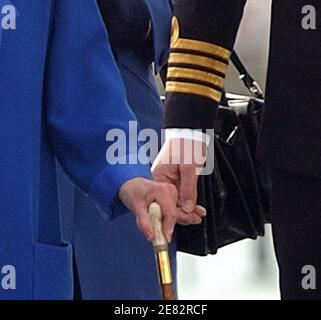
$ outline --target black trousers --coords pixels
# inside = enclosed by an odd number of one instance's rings
[[[281,297],[285,300],[321,300],[321,179],[295,175],[275,170],[273,174],[272,219],[274,244],[280,272],[280,279]]]

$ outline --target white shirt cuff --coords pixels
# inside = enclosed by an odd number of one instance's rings
[[[169,129],[165,129],[165,139],[166,141],[172,139],[188,139],[205,143],[208,147],[210,143],[210,136],[207,134],[198,129],[189,129],[183,128],[185,129],[177,128],[167,128]]]

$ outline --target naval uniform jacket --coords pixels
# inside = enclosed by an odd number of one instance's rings
[[[272,11],[270,52],[266,97],[266,105],[262,126],[259,151],[260,158],[270,163],[273,167],[295,173],[321,178],[321,32],[321,19],[318,15],[321,11],[321,0],[312,0],[307,4],[315,6],[317,17],[317,30],[305,30],[302,26],[302,8],[308,3],[303,0],[294,1],[274,0]],[[212,128],[221,95],[230,54],[234,44],[246,1],[242,0],[177,0],[173,22],[172,41],[167,86],[167,101],[165,123],[166,128]]]

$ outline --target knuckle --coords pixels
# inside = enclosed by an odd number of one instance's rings
[[[177,197],[178,193],[176,188],[173,184],[165,183],[163,189],[164,187],[164,192],[168,195],[172,197]]]
[[[167,196],[170,195],[172,195],[175,191],[175,186],[174,188],[171,184],[165,183],[159,183],[158,187],[157,188],[159,193],[160,193]]]
[[[159,186],[160,191],[165,192],[167,191],[167,184],[165,183],[159,183],[158,187]]]

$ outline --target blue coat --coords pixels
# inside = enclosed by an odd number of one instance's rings
[[[66,189],[71,187],[64,184],[62,191],[63,202],[62,206],[65,210],[66,215],[64,216],[67,236],[74,243],[76,259],[83,299],[161,299],[160,290],[152,245],[146,241],[145,237],[138,231],[134,215],[130,213],[113,220],[105,219],[96,209],[91,200],[83,196],[80,192],[76,192],[74,204],[67,198]],[[111,39],[116,39],[114,51],[118,66],[126,87],[129,104],[138,119],[141,128],[153,128],[160,134],[163,116],[163,108],[155,82],[151,62],[155,61],[156,72],[167,60],[170,32],[170,25],[172,12],[170,0],[134,0],[136,10],[142,14],[138,15],[132,14],[132,20],[126,20],[126,30],[122,21],[115,21],[115,25],[108,23]],[[153,24],[153,41],[150,46],[134,32],[151,16]],[[171,252],[174,275],[176,271],[175,246],[173,243]],[[122,45],[118,40],[127,37],[134,43],[130,47],[126,47],[127,41]],[[143,8],[139,7],[148,5],[148,17],[142,16]],[[74,225],[70,220],[70,216],[73,216],[72,210],[74,210]],[[123,11],[129,10],[125,0]],[[116,17],[125,15],[121,13]]]
[[[72,299],[72,270],[71,247],[62,240],[59,215],[55,167],[55,157],[77,186],[97,201],[102,209],[110,207],[121,184],[129,179],[139,176],[150,176],[150,168],[140,165],[120,165],[110,166],[106,164],[105,153],[108,146],[105,140],[106,132],[112,128],[122,128],[126,133],[128,121],[135,119],[125,100],[126,94],[108,42],[104,26],[95,1],[10,0],[18,12],[16,30],[2,30],[0,53],[0,214],[0,271],[5,264],[16,267],[16,290],[5,290],[0,286],[0,299]]]

